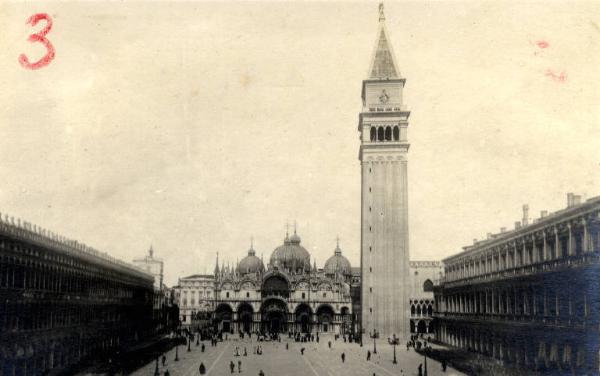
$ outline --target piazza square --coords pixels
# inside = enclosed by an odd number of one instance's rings
[[[418,375],[418,367],[422,364],[422,373],[430,376],[445,375],[454,376],[464,374],[448,366],[444,373],[440,362],[427,358],[427,371],[425,371],[424,357],[411,348],[407,351],[405,343],[401,343],[396,347],[397,364],[393,364],[393,347],[387,343],[387,339],[377,339],[375,345],[378,353],[373,355],[373,341],[363,343],[361,348],[359,344],[346,342],[341,337],[336,341],[334,335],[321,335],[319,342],[296,342],[286,336],[281,335],[281,341],[257,341],[255,337],[240,339],[238,335],[230,335],[228,339],[218,343],[217,347],[212,347],[209,341],[192,342],[188,353],[186,345],[180,345],[177,350],[179,361],[174,362],[176,349],[174,348],[165,353],[166,362],[164,366],[158,360],[158,370],[162,376],[168,369],[168,374],[185,376],[198,375],[200,364],[204,364],[207,375],[230,375],[230,361],[235,364],[234,374],[257,375],[262,370],[266,376],[373,376]],[[155,359],[132,373],[132,375],[154,375],[157,363]],[[254,354],[255,346],[262,347],[262,355]],[[368,350],[372,353],[370,362],[366,360]],[[238,369],[238,361],[242,362],[241,373]],[[345,361],[340,360],[343,352],[345,356]],[[240,356],[235,356],[237,346]],[[200,351],[203,343],[206,351]],[[243,355],[244,347],[247,351],[247,356]],[[301,348],[305,348],[304,355],[301,354]],[[331,349],[327,344],[331,340]]]

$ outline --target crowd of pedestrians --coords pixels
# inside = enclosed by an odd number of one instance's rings
[[[238,373],[239,374],[244,373],[243,363],[242,358],[252,356],[263,356],[263,347],[259,343],[264,341],[281,342],[282,339],[280,333],[246,333],[240,332],[238,336],[234,337],[232,332],[224,332],[200,331],[193,333],[188,330],[184,330],[177,334],[186,339],[189,350],[191,344],[196,340],[196,347],[200,346],[201,353],[205,353],[205,345],[204,341],[210,341],[211,347],[218,347],[219,343],[228,340],[230,336],[237,342],[231,353],[232,359],[229,360],[228,367],[230,374]],[[290,341],[285,341],[285,350],[289,352],[289,346],[291,341],[302,343],[313,342],[319,343],[320,339],[319,333],[302,333],[289,331],[287,334]],[[431,349],[428,339],[418,335],[412,335],[406,345],[408,351],[412,347],[417,351]],[[354,337],[350,336],[335,334],[332,338],[334,342],[341,339],[345,342],[354,342],[358,345],[359,341]],[[167,357],[163,354],[160,358],[164,371],[165,376],[170,375],[167,362]],[[427,364],[424,369],[422,363],[417,366],[417,376],[427,375]],[[198,370],[199,374],[203,375],[207,373],[207,368],[201,360]],[[366,362],[372,361],[373,354],[370,349],[366,349]],[[340,354],[341,363],[346,364],[346,354],[343,350]],[[327,346],[329,350],[334,350],[332,340],[327,339]],[[306,345],[299,348],[301,356],[305,356]],[[442,370],[446,372],[446,360],[442,361]],[[155,376],[159,376],[158,369],[158,360],[157,358]],[[258,374],[260,376],[265,376],[265,372],[261,369]],[[248,350],[251,344],[252,350],[252,355]],[[376,362],[380,359],[377,355]],[[256,340],[253,342],[253,335]],[[372,376],[377,376],[374,372]],[[248,340],[244,341],[247,336]],[[177,361],[177,357],[173,360]]]

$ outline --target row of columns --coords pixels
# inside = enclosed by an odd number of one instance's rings
[[[600,304],[589,299],[589,291],[584,288],[570,288],[563,286],[537,286],[530,288],[519,288],[515,286],[502,288],[494,288],[476,291],[462,292],[441,296],[438,312],[450,314],[456,313],[461,314],[488,315],[500,314],[518,316],[563,316],[567,317],[571,316],[583,320],[589,317],[593,307],[600,310]]]
[[[31,351],[26,348],[19,351],[20,354],[14,357],[0,358],[0,374],[9,376],[26,375],[39,375],[47,372],[56,373],[58,369],[63,371],[76,364],[89,355],[99,352],[103,352],[118,347],[121,341],[118,334],[108,337],[90,337],[86,339],[69,337],[58,340],[55,344],[42,346],[38,345]],[[14,349],[2,349],[4,354],[9,354]],[[29,346],[25,344],[22,346]]]
[[[600,232],[596,226],[592,226],[582,218],[582,226],[576,227],[568,222],[566,234],[561,234],[556,225],[549,231],[542,231],[542,240],[536,240],[533,234],[524,237],[519,241],[509,241],[502,251],[496,251],[498,247],[490,249],[487,253],[477,260],[462,261],[455,265],[449,266],[446,271],[446,280],[450,281],[462,279],[542,262],[600,251]],[[552,235],[547,236],[548,232]]]
[[[331,317],[331,321],[322,319],[326,316],[320,316],[316,314],[310,314],[308,325],[312,329],[316,330],[318,332],[324,331],[326,325],[328,327],[328,332],[333,331],[329,328],[334,328],[341,329],[346,322],[351,326],[351,314],[346,315],[336,314]],[[301,318],[292,313],[286,313],[285,316],[286,322],[289,330],[300,332],[302,324],[299,320]],[[234,312],[230,323],[234,331],[238,331],[243,330],[243,318],[241,318],[238,312]],[[262,322],[262,314],[259,312],[252,313],[251,327],[251,331],[257,331],[261,329]],[[220,324],[219,330],[223,329],[222,324]]]
[[[28,264],[23,260],[18,260],[17,258],[3,257],[0,267],[0,288],[22,289],[27,290],[60,293],[76,293],[103,296],[107,296],[115,298],[131,298],[133,295],[131,289],[116,281],[78,271],[69,271],[62,267],[41,266]]]
[[[484,354],[504,363],[531,370],[542,370],[563,369],[591,371],[590,374],[596,374],[600,369],[600,348],[597,341],[586,341],[584,337],[577,339],[556,335],[551,339],[531,331],[522,330],[518,333],[506,333],[496,332],[489,328],[481,328],[457,326],[447,322],[440,322],[436,332],[436,339],[447,344],[467,351]]]

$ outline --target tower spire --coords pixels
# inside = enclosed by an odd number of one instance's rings
[[[249,256],[253,256],[255,255],[255,251],[253,247],[253,236],[251,236],[251,245],[249,251],[248,249],[248,254]]]
[[[384,8],[383,3],[379,3],[379,27],[377,39],[373,56],[369,72],[369,79],[396,79],[400,78],[400,74],[396,64],[395,59],[391,45],[388,39],[388,33],[385,24]]]
[[[219,254],[217,251],[216,256],[216,260],[215,267],[214,271],[215,277],[218,277],[219,273],[219,266],[218,264],[219,260],[218,256],[219,258]]]

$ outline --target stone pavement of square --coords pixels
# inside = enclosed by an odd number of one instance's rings
[[[320,342],[299,343],[282,337],[282,342],[257,342],[254,337],[241,340],[236,337],[219,343],[217,347],[210,347],[210,341],[205,341],[205,353],[201,352],[200,346],[191,345],[191,351],[187,353],[187,346],[179,346],[179,362],[174,361],[175,349],[170,350],[166,355],[167,360],[164,367],[159,363],[160,376],[168,369],[171,376],[184,376],[199,375],[199,364],[203,362],[209,375],[230,375],[229,362],[233,361],[235,365],[235,374],[258,376],[261,369],[266,376],[377,376],[418,375],[418,366],[425,360],[412,349],[407,352],[405,346],[400,345],[396,348],[398,364],[393,364],[393,347],[382,340],[377,341],[377,354],[372,354],[370,362],[366,360],[367,350],[373,350],[373,342],[365,343],[363,347],[353,343],[344,343],[341,339],[334,341],[332,337],[321,336]],[[451,376],[463,374],[449,367],[442,373],[440,362],[427,358],[428,376],[446,375]],[[149,376],[154,375],[155,361],[135,371],[132,375]],[[256,355],[253,350],[256,346],[262,346],[263,355]],[[235,356],[235,347],[239,347],[240,356]],[[342,364],[341,353],[345,353],[345,362]],[[242,362],[241,372],[238,371],[238,361]],[[332,343],[332,349],[327,348],[329,339]],[[249,356],[243,356],[244,346]],[[303,356],[300,351],[303,346],[306,349]],[[290,349],[284,348],[287,342]]]

